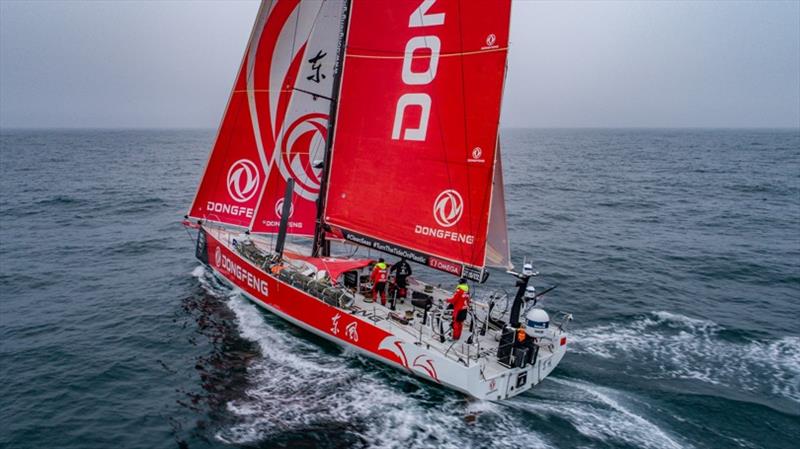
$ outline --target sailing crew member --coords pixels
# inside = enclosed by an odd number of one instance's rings
[[[406,298],[407,292],[407,278],[413,273],[410,265],[405,258],[402,258],[390,268],[390,272],[395,273],[395,282],[398,297],[402,298]]]
[[[383,258],[380,258],[374,267],[371,275],[371,279],[373,283],[372,297],[373,301],[377,300],[378,291],[380,292],[382,305],[386,306],[386,284],[388,277],[388,267]]]
[[[447,302],[453,306],[452,325],[453,334],[451,339],[456,340],[460,339],[464,321],[465,321],[468,314],[469,300],[470,302],[469,291],[469,287],[466,278],[461,278],[454,294],[452,298],[448,299]]]

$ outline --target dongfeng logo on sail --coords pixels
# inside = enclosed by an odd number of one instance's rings
[[[282,218],[282,214],[284,202],[284,198],[279,198],[276,202],[274,206],[274,212],[277,219],[275,220],[263,220],[262,222],[265,226],[269,226],[276,227],[280,225],[280,219]],[[292,216],[294,215],[295,209],[293,202],[290,206],[289,217],[287,217],[291,220],[287,222],[287,226],[291,228],[302,228],[303,224],[302,220],[298,221],[291,221]]]
[[[240,159],[233,163],[228,171],[226,182],[228,194],[233,201],[240,203],[244,203],[250,201],[256,194],[259,190],[260,180],[260,175],[256,164],[247,159]],[[209,212],[223,213],[238,216],[244,216],[248,218],[252,218],[254,214],[254,208],[221,203],[213,201],[207,201],[207,207]]]
[[[437,224],[443,228],[448,228],[453,226],[459,222],[464,211],[464,202],[462,196],[455,190],[449,189],[440,193],[434,201],[433,210],[433,217]],[[414,233],[422,235],[429,236],[441,239],[455,241],[470,244],[474,244],[474,236],[453,231],[421,225],[415,225]]]
[[[227,177],[227,183],[228,191],[232,199],[240,203],[248,201],[256,194],[259,181],[259,174],[256,166],[252,161],[245,159],[240,159],[233,164],[230,168]]]

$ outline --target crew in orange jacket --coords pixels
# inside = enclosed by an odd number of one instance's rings
[[[382,305],[386,306],[386,283],[388,279],[388,267],[383,258],[380,258],[374,267],[371,275],[371,279],[373,283],[372,296],[373,301],[376,301],[378,292],[380,292]]]
[[[453,305],[453,322],[452,324],[453,332],[452,336],[453,340],[458,340],[461,336],[463,324],[467,317],[470,297],[469,296],[469,287],[465,278],[461,278],[454,294],[452,298],[448,299],[447,302]]]

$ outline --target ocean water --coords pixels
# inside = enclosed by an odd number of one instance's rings
[[[0,135],[0,448],[43,448],[380,447],[391,448],[794,448],[800,440],[800,131],[783,130],[503,130],[502,139],[510,231],[515,259],[533,257],[545,283],[559,283],[544,305],[574,313],[570,351],[555,373],[537,388],[513,400],[497,403],[470,400],[343,351],[262,311],[218,283],[194,260],[192,236],[178,224],[192,197],[214,136],[212,131],[3,131]],[[500,273],[493,274],[489,288],[511,285]]]

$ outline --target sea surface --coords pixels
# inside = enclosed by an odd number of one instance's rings
[[[800,446],[800,130],[523,130],[511,129],[501,132],[512,251],[516,261],[533,257],[543,282],[560,285],[546,298],[545,307],[574,313],[569,352],[552,377],[516,399],[498,403],[471,400],[345,352],[262,311],[215,281],[193,257],[193,236],[179,224],[194,193],[215,133],[211,130],[137,131],[1,131],[0,136],[0,448],[178,448],[255,447],[330,448],[795,448]],[[510,287],[511,280],[495,272],[484,289]]]

